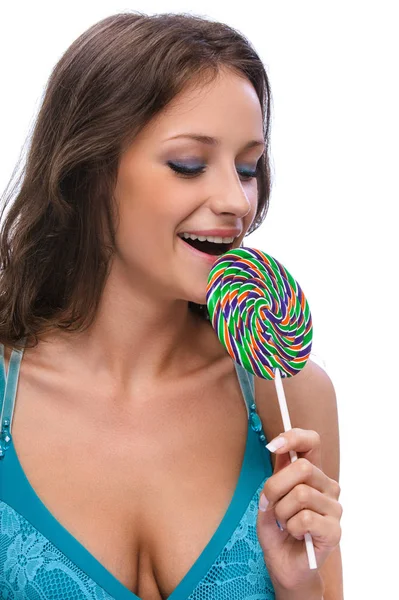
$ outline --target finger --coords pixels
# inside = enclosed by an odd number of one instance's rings
[[[306,430],[298,428],[294,428],[281,434],[275,438],[268,444],[266,446],[267,449],[278,454],[288,453],[292,449],[314,464],[321,468],[321,439],[319,434],[313,430]]]
[[[291,535],[297,539],[303,539],[306,532],[310,533],[314,541],[318,541],[320,545],[327,547],[334,547],[339,544],[341,537],[341,529],[339,521],[335,518],[330,516],[326,517],[307,509],[305,509],[287,521],[286,529]]]
[[[323,516],[330,516],[340,520],[343,511],[340,503],[336,500],[327,496],[319,491],[305,484],[299,484],[277,503],[274,508],[276,517],[283,528],[287,529],[287,521],[304,509],[308,509]]]
[[[300,458],[294,462],[290,464],[280,471],[272,475],[266,482],[263,489],[263,492],[269,502],[269,507],[272,507],[298,485],[303,483],[334,499],[339,491],[339,484],[334,480],[330,478],[319,468],[304,458]]]

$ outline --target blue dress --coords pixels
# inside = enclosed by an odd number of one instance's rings
[[[4,347],[0,344],[0,584],[0,600],[140,600],[140,598],[121,583],[72,535],[66,530],[44,505],[29,482],[20,463],[12,441],[12,421],[22,352],[13,348],[7,376],[4,364]],[[253,377],[234,362],[247,409],[248,421],[246,448],[239,478],[229,506],[217,529],[198,558],[167,600],[275,600],[275,595],[256,532],[259,497],[265,481],[273,474],[269,451],[265,448],[266,440],[255,406]]]

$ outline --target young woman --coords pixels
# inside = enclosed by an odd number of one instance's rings
[[[106,18],[81,35],[58,62],[50,78],[38,116],[21,180],[8,194],[1,235],[0,336],[4,365],[1,369],[0,527],[0,596],[7,599],[219,600],[223,598],[242,600],[338,600],[343,597],[340,554],[339,447],[336,402],[332,385],[326,373],[310,361],[302,372],[285,383],[294,429],[283,436],[287,444],[271,454],[249,417],[257,410],[268,442],[283,430],[272,382],[254,378],[233,362],[218,340],[207,318],[205,291],[210,268],[217,255],[240,244],[265,218],[270,192],[269,144],[270,90],[264,67],[248,40],[229,26],[190,15],[125,13]],[[319,569],[310,571],[303,539],[308,530],[313,538]],[[299,460],[290,465],[288,450],[298,450]]]

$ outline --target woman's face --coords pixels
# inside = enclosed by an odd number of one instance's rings
[[[202,304],[206,303],[206,284],[211,267],[217,256],[230,247],[238,247],[255,216],[257,205],[257,181],[253,174],[264,150],[261,106],[255,91],[250,82],[229,71],[224,71],[208,86],[193,86],[179,95],[136,137],[131,145],[121,156],[115,193],[119,214],[115,259],[130,284],[138,286],[145,293],[154,294],[163,301],[181,299]],[[215,242],[203,240],[204,235],[235,239],[229,245],[221,246]],[[201,236],[201,240],[185,242],[181,236],[185,233]],[[193,134],[215,139],[212,143],[185,137]],[[180,167],[195,173],[187,175],[176,172]]]

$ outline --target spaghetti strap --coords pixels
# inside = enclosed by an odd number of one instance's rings
[[[15,403],[15,399],[18,382],[20,367],[24,349],[20,350],[13,348],[9,363],[8,372],[7,374],[5,368],[4,349],[4,345],[0,344],[0,434],[0,458],[3,457],[11,442],[11,432]]]
[[[4,350],[4,345],[0,343],[0,412],[2,408],[5,387],[6,377],[5,365]]]
[[[257,412],[254,389],[255,387],[254,375],[250,373],[240,365],[234,361],[235,366],[246,405],[249,422],[251,429],[256,432],[262,445],[267,441],[262,422]]]
[[[254,403],[253,389],[251,384],[250,375],[241,365],[234,361],[234,364],[237,374],[240,385],[247,409],[248,417],[250,416],[251,407]]]

